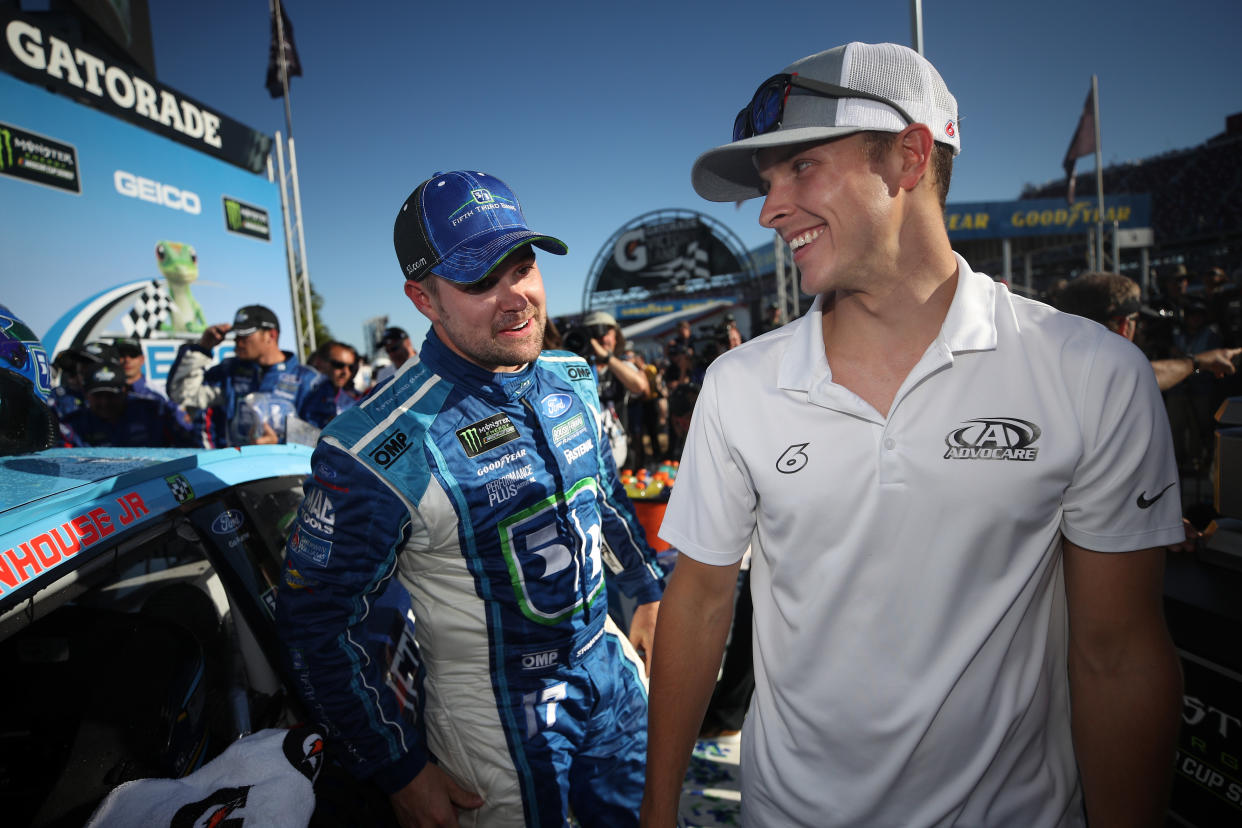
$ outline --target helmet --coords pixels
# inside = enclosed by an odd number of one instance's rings
[[[49,362],[46,351],[37,335],[4,305],[0,305],[0,456],[41,450],[55,444],[59,430],[58,422],[49,403],[51,387]]]

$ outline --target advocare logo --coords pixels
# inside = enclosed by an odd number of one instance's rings
[[[1031,447],[1041,436],[1041,429],[1036,424],[1022,419],[1006,417],[992,417],[967,420],[946,435],[945,441],[948,448],[943,459],[1032,461],[1036,459],[1039,449]]]

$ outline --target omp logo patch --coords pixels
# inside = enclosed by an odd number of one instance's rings
[[[593,373],[590,367],[580,365],[571,365],[566,369],[569,379],[573,381],[584,381],[593,377]]]
[[[455,433],[466,455],[472,458],[482,453],[511,442],[519,437],[519,432],[506,414],[497,413],[482,420],[460,429]]]
[[[370,451],[368,455],[378,464],[382,467],[387,468],[408,450],[411,444],[408,435],[399,431],[388,434],[382,439],[380,445]]]
[[[548,669],[559,665],[559,654],[557,650],[549,650],[541,652],[523,654],[521,657],[522,669],[526,671]]]
[[[582,434],[586,431],[585,419],[583,414],[579,413],[568,420],[553,427],[552,432],[552,437],[554,444],[558,446],[575,438]]]
[[[1032,447],[1041,435],[1041,429],[1034,423],[1020,419],[1005,417],[969,419],[946,435],[945,442],[948,447],[943,459],[1035,461],[1039,449]]]

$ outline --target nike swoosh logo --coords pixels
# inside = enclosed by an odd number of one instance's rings
[[[1136,501],[1138,508],[1143,509],[1149,508],[1161,498],[1174,484],[1171,483],[1151,498],[1146,497],[1145,492],[1140,493]]]

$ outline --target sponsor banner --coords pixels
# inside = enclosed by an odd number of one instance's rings
[[[225,226],[228,231],[270,242],[270,218],[267,210],[227,196],[222,197],[225,219]]]
[[[1002,239],[1022,236],[1084,234],[1097,223],[1099,212],[1095,199],[1079,199],[1068,205],[1063,199],[1032,199],[1006,202],[986,202],[950,204],[946,207],[945,220],[950,240]],[[1149,228],[1151,221],[1150,195],[1105,195],[1104,223],[1111,225],[1115,220],[1120,228]]]
[[[1199,826],[1242,824],[1242,680],[1242,676],[1222,665],[1182,650],[1180,654],[1184,677],[1182,724],[1178,741],[1171,812]]]
[[[640,320],[671,313],[686,311],[708,306],[723,300],[731,304],[737,304],[739,300],[733,296],[694,300],[652,301],[616,305],[613,314],[619,321],[633,319]]]
[[[74,146],[0,121],[0,174],[58,189],[81,194],[81,184],[78,172],[78,156]]]
[[[265,171],[272,139],[214,111],[206,105],[165,86],[126,65],[114,64],[82,43],[46,29],[35,19],[4,8],[0,13],[4,36],[0,51],[0,68],[19,78],[104,111],[255,173]]]
[[[671,219],[658,219],[623,233],[616,238],[611,255],[604,264],[595,283],[595,290],[600,292],[637,289],[668,291],[717,276],[743,273],[747,268],[705,222],[696,217],[683,217]]]

